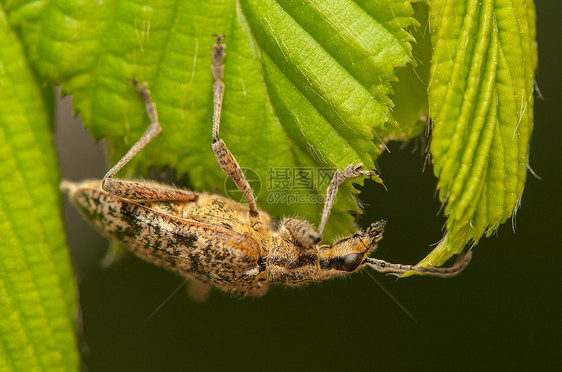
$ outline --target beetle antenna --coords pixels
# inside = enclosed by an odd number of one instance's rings
[[[428,267],[390,263],[383,260],[367,257],[364,262],[370,267],[379,272],[403,274],[412,271],[431,276],[442,277],[451,277],[457,275],[467,267],[472,257],[472,251],[468,251],[467,253],[460,255],[453,266],[445,268],[443,267]]]

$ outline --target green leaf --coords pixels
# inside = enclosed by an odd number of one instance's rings
[[[405,68],[398,69],[396,73],[398,80],[392,84],[394,93],[391,97],[395,105],[392,111],[393,118],[400,124],[399,130],[390,134],[389,139],[396,140],[406,140],[420,136],[424,133],[426,126],[428,114],[428,101],[427,88],[429,80],[430,65],[432,49],[429,36],[429,29],[426,27],[428,23],[428,6],[423,2],[413,5],[417,23],[409,28],[415,40],[412,52],[413,56],[412,63],[408,64]]]
[[[533,83],[537,60],[535,37],[535,14],[533,0],[440,1],[432,1],[430,21],[434,50],[429,94],[430,112],[434,125],[431,149],[435,172],[439,179],[440,200],[447,203],[446,212],[448,219],[446,236],[436,249],[420,263],[439,266],[454,254],[461,251],[469,240],[478,241],[482,235],[492,233],[518,208],[526,177],[529,140],[533,125]]]
[[[277,216],[298,214],[318,224],[322,205],[317,194],[324,194],[334,169],[361,162],[372,169],[384,136],[396,129],[389,110],[390,81],[395,79],[394,68],[410,62],[412,36],[404,29],[414,23],[410,2],[402,0],[367,1],[335,0],[330,1],[258,0],[191,1],[167,0],[156,3],[116,1],[92,2],[54,0],[47,2],[27,2],[12,6],[10,20],[21,27],[33,63],[47,80],[62,85],[65,92],[73,94],[76,109],[97,138],[106,137],[113,148],[114,160],[121,156],[140,136],[148,124],[142,103],[128,82],[133,77],[148,82],[158,107],[163,134],[144,150],[128,171],[132,174],[135,167],[143,172],[150,166],[171,166],[180,174],[188,173],[194,190],[213,190],[225,184],[225,179],[211,150],[212,80],[210,56],[215,34],[226,34],[227,53],[224,78],[226,89],[222,118],[221,135],[241,165],[254,171],[261,180],[260,206]],[[353,231],[352,218],[344,211],[356,209],[353,187],[347,183],[341,189],[329,228],[333,234]],[[301,190],[294,184],[276,189],[282,177],[299,175],[296,169],[314,177]],[[281,195],[302,199],[292,203],[277,197]]]
[[[0,247],[0,371],[53,370],[78,370],[79,362],[75,338],[76,291],[62,223],[60,194],[58,187],[60,180],[54,144],[50,112],[44,105],[41,89],[30,69],[19,41],[9,28],[4,12],[0,7],[0,103],[0,205],[0,236],[2,240]]]

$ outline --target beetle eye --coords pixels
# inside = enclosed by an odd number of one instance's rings
[[[359,253],[351,253],[341,257],[338,261],[338,265],[337,269],[340,270],[350,272],[356,270],[363,260],[363,254]]]

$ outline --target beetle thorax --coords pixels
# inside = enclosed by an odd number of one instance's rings
[[[306,282],[323,280],[319,267],[319,257],[317,249],[313,247],[307,247],[292,243],[279,237],[275,237],[273,246],[269,251],[267,257],[268,281],[274,283],[283,283],[291,285],[297,285]]]

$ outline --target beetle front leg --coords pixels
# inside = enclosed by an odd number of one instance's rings
[[[297,241],[304,245],[311,246],[317,244],[321,242],[321,237],[314,227],[311,223],[305,220],[301,220],[293,218],[289,218],[284,220],[282,225],[285,231],[281,230],[281,232],[284,236],[286,238]]]
[[[120,170],[131,160],[149,143],[160,133],[162,129],[159,123],[158,116],[155,103],[151,100],[151,95],[146,82],[141,85],[134,79],[130,82],[134,84],[145,104],[147,113],[150,119],[151,123],[142,136],[122,158],[105,175],[102,181],[102,189],[107,192],[117,196],[132,200],[147,201],[160,200],[189,201],[194,200],[198,197],[192,192],[163,186],[157,183],[129,181],[127,180],[119,180],[114,178],[115,174]]]
[[[359,170],[364,166],[361,164],[354,165],[350,164],[343,172],[336,170],[331,182],[327,189],[327,193],[321,220],[318,231],[316,232],[313,225],[307,221],[295,219],[287,219],[283,222],[283,226],[287,231],[289,235],[287,237],[291,238],[305,245],[312,245],[319,244],[322,240],[323,234],[335,200],[339,186],[348,179],[359,177],[372,177],[376,171],[365,171]]]
[[[358,177],[371,177],[376,174],[374,170],[368,171],[362,171],[363,164],[360,163],[356,165],[351,164],[347,166],[343,173],[338,170],[337,169],[327,189],[326,198],[322,213],[321,222],[318,229],[318,235],[320,240],[321,240],[327,224],[339,187],[344,181]]]

